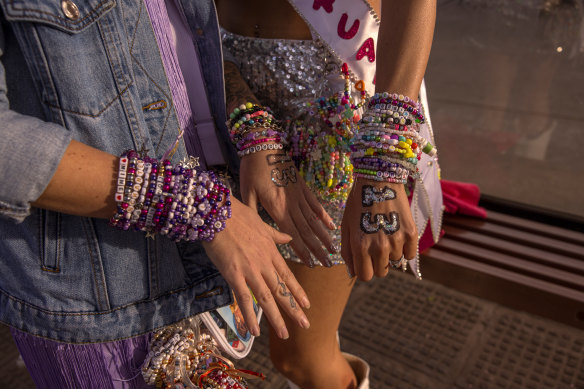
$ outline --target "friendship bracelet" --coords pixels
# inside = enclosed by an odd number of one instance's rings
[[[239,157],[243,157],[247,155],[262,151],[273,150],[281,150],[284,148],[283,144],[279,143],[270,143],[268,144],[264,143],[264,144],[252,146],[248,148],[246,148],[240,151],[238,151],[238,155]]]
[[[263,138],[254,140],[242,146],[242,149],[246,149],[256,145],[259,144],[270,142],[273,142],[280,143],[281,138],[279,137],[272,137],[270,138]]]
[[[197,173],[192,162],[181,162],[173,167],[168,160],[160,162],[148,157],[141,157],[135,150],[129,150],[120,157],[115,201],[118,207],[116,213],[110,220],[110,225],[118,229],[144,231],[151,235],[158,233],[176,241],[212,240],[216,234],[225,228],[225,222],[231,215],[230,190],[210,171]]]
[[[359,173],[354,173],[354,177],[356,178],[360,178],[372,180],[380,182],[386,182],[400,184],[406,184],[407,182],[407,178],[403,179],[388,177],[380,177],[375,175],[375,176]]]
[[[259,151],[252,147],[260,143],[275,141],[283,145],[288,143],[288,138],[286,134],[272,114],[268,107],[264,107],[248,102],[234,109],[227,124],[230,129],[230,137],[240,156]]]

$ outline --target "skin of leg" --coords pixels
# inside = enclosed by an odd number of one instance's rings
[[[350,366],[341,354],[336,335],[342,315],[354,283],[356,279],[350,279],[344,265],[340,265],[327,268],[318,266],[310,268],[302,264],[287,262],[297,279],[305,290],[311,302],[311,308],[305,311],[311,325],[309,329],[303,329],[295,323],[285,318],[290,335],[289,339],[283,340],[277,337],[270,327],[270,352],[273,365],[285,376],[303,389],[347,389],[356,387],[356,378]]]

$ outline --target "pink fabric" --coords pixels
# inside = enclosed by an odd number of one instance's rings
[[[420,238],[418,244],[420,253],[424,253],[423,252],[436,244],[434,241],[432,233],[430,224],[428,224],[423,234]],[[440,238],[442,238],[443,237],[445,233],[444,229],[443,228],[440,232]]]
[[[441,186],[443,195],[445,210],[448,213],[455,214],[459,214],[481,218],[486,218],[487,214],[486,210],[478,205],[480,197],[480,189],[476,184],[443,180],[441,180]]]
[[[480,189],[476,184],[444,180],[441,180],[441,187],[443,196],[443,200],[445,208],[445,212],[451,214],[460,214],[473,217],[482,218],[486,218],[487,214],[486,210],[478,205],[480,197]],[[435,244],[431,231],[430,224],[426,228],[419,241],[419,251],[423,252],[431,247]],[[445,232],[443,228],[440,233],[440,237],[444,236]]]

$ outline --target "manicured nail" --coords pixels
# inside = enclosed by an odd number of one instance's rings
[[[310,308],[310,303],[307,297],[303,297],[301,300],[301,304],[303,308],[308,309]]]
[[[282,339],[288,339],[289,337],[289,335],[288,331],[286,327],[282,327],[282,328],[279,333],[279,337]]]
[[[310,324],[307,319],[308,318],[302,318],[300,321],[300,326],[305,329],[306,329],[310,328]]]

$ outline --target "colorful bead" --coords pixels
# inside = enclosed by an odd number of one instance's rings
[[[152,234],[157,233],[167,236],[175,241],[187,240],[212,240],[216,234],[225,228],[225,220],[231,217],[230,198],[230,190],[211,172],[196,173],[194,164],[189,161],[180,163],[173,167],[168,160],[159,162],[146,156],[142,158],[132,149],[121,155],[119,166],[118,185],[115,196],[119,211],[110,219],[110,225],[119,229],[127,230],[131,228]]]

